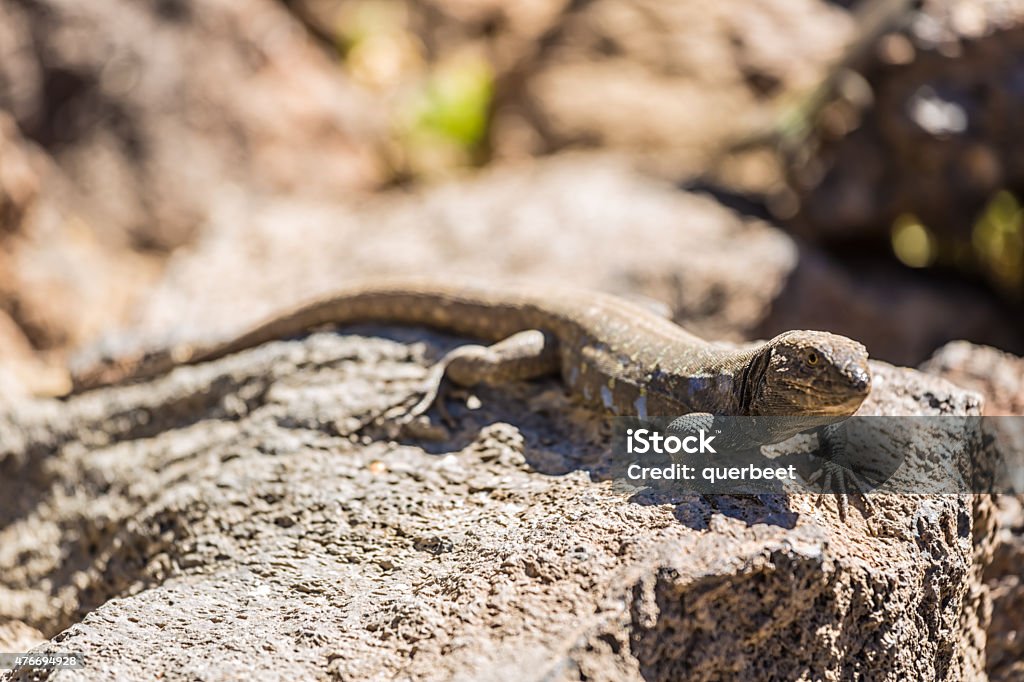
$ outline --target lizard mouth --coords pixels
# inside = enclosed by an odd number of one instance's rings
[[[846,372],[845,381],[842,390],[832,395],[832,401],[823,396],[819,409],[814,411],[820,414],[834,416],[851,415],[858,409],[870,393],[871,385],[871,376],[867,368],[858,367]]]
[[[867,392],[863,394],[852,396],[842,402],[828,405],[822,405],[818,413],[822,415],[831,416],[843,416],[853,414],[861,405],[867,397]]]

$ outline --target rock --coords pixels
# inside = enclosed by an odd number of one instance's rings
[[[956,384],[985,395],[985,415],[1024,415],[1024,358],[1017,357],[994,348],[972,344],[965,341],[957,341],[948,344],[937,350],[934,355],[921,366],[921,370],[944,378]]]
[[[1005,495],[998,499],[997,525],[999,529],[995,541],[994,557],[984,573],[985,582],[991,594],[992,606],[992,616],[986,645],[987,669],[990,679],[994,682],[1018,680],[1024,671],[1024,621],[1021,617],[1024,594],[1020,568],[1024,559],[1024,508],[1021,497]]]
[[[30,150],[23,145],[13,120],[7,115],[0,111],[0,234],[16,232],[19,228],[24,217],[34,205],[40,190],[40,180],[37,160],[33,158]]]
[[[957,341],[942,347],[927,361],[920,366],[922,370],[941,377],[966,388],[977,391],[984,396],[984,414],[992,418],[985,420],[986,432],[992,449],[1000,453],[1000,457],[1007,464],[1012,492],[1024,493],[1024,420],[1017,418],[1024,415],[1024,359],[1005,353],[994,348]]]
[[[0,624],[0,648],[4,652],[16,653],[25,652],[41,644],[45,643],[46,639],[40,632],[18,621],[9,621]]]
[[[267,0],[169,0],[142,4],[120,0],[80,3],[58,0],[0,1],[0,318],[0,368],[0,400],[7,401],[28,393],[60,393],[65,350],[93,341],[100,331],[123,322],[157,276],[166,250],[187,243],[222,203],[250,192],[275,192],[314,197],[349,195],[375,186],[378,181],[375,123],[366,116],[368,100],[349,84],[278,3]]]
[[[985,415],[1017,415],[996,417],[986,422],[993,448],[999,451],[1015,472],[1024,471],[1024,427],[1019,416],[1024,415],[1024,359],[987,347],[961,341],[947,344],[922,366],[923,370],[985,395]],[[1024,507],[1019,493],[1024,490],[1024,482],[1018,472],[1014,480],[1018,495],[1003,495],[998,498],[997,521],[998,533],[994,538],[994,558],[985,570],[984,578],[992,596],[992,622],[988,629],[986,652],[988,675],[995,682],[1018,680],[1024,672],[1024,620],[1021,616],[1024,596],[1020,567],[1024,561]]]
[[[1024,92],[1012,85],[1020,76],[1019,56],[1024,48],[1024,3],[1000,0],[929,0],[913,13],[904,31],[888,34],[858,67],[857,91],[867,91],[870,104],[864,108],[839,98],[821,111],[811,143],[792,159],[790,180],[799,198],[800,213],[790,224],[798,231],[821,242],[892,252],[912,265],[959,269],[971,278],[983,273],[994,288],[1016,301],[1024,288],[1024,247],[1020,239],[1020,201],[1024,194],[1024,166],[1020,163],[1024,133]]]
[[[956,341],[943,346],[927,361],[920,366],[923,371],[939,376],[961,386],[978,392],[984,396],[985,402],[984,414],[992,418],[985,422],[992,448],[1000,453],[1003,460],[1007,463],[1013,492],[1024,493],[1024,421],[1015,417],[1024,416],[1024,359],[991,347],[976,345],[963,341]]]
[[[979,575],[988,558],[992,514],[984,496],[875,495],[872,536],[857,505],[845,525],[830,500],[818,508],[811,494],[708,500],[692,495],[668,501],[616,493],[598,473],[609,446],[604,419],[571,403],[553,380],[476,391],[481,407],[452,406],[461,428],[438,441],[392,440],[374,418],[414,394],[428,366],[452,342],[415,330],[360,329],[357,335],[317,334],[303,340],[272,343],[213,363],[180,369],[148,384],[101,390],[63,402],[34,401],[0,412],[0,471],[0,619],[17,619],[51,637],[51,648],[84,651],[91,667],[61,675],[70,679],[148,679],[172,672],[210,679],[231,679],[241,670],[255,676],[509,680],[523,678],[636,680],[831,677],[854,673],[898,679],[969,680],[982,677],[986,593]],[[874,388],[864,414],[980,414],[979,397],[934,377],[876,363]]]
[[[392,274],[429,273],[524,280],[533,283],[565,283],[654,299],[669,305],[676,319],[699,335],[737,341],[768,336],[792,328],[825,329],[858,338],[876,358],[899,363],[920,363],[937,345],[956,336],[983,339],[1009,348],[1024,344],[1020,331],[1005,324],[1005,312],[977,292],[954,284],[920,282],[904,272],[843,266],[813,248],[800,248],[787,234],[763,221],[742,218],[703,195],[682,191],[638,172],[622,159],[605,155],[571,155],[540,162],[495,167],[474,177],[412,192],[392,192],[356,207],[268,198],[231,204],[194,249],[174,255],[156,292],[139,306],[137,334],[113,333],[106,342],[107,349],[227,336],[269,314],[361,278]]]
[[[831,60],[837,57],[855,30],[855,19],[844,6],[805,0],[798,2],[729,0],[702,7],[651,0],[600,0],[582,3],[565,0],[535,0],[513,3],[496,0],[393,0],[382,6],[373,0],[290,0],[286,5],[325,45],[346,45],[345,68],[400,97],[419,76],[460,55],[471,53],[485,60],[494,78],[492,118],[486,147],[493,159],[520,159],[566,149],[601,148],[652,158],[667,173],[693,172],[697,164],[772,115],[780,100],[817,82]]]
[[[68,387],[61,352],[95,338],[101,329],[125,317],[156,273],[150,262],[122,247],[102,242],[91,225],[85,220],[81,202],[65,176],[36,145],[24,139],[8,115],[0,110],[0,403],[35,394],[60,394]]]
[[[344,80],[279,3],[268,0],[167,0],[145,3],[117,0],[82,3],[65,0],[2,1],[0,9],[0,108],[11,112],[23,134],[48,152],[86,199],[90,214],[111,236],[141,248],[162,251],[187,243],[202,226],[220,195],[245,189],[325,196],[346,195],[375,186],[381,176],[373,146],[376,134],[367,96]]]
[[[526,55],[498,85],[492,144],[499,156],[510,157],[582,147],[599,147],[655,156],[663,167],[694,172],[694,156],[711,154],[760,125],[777,104],[779,94],[796,92],[815,84],[855,31],[855,21],[844,7],[816,2],[721,2],[705,6],[645,1],[599,0],[570,6],[539,42],[533,54]]]

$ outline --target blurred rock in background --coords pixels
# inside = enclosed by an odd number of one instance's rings
[[[0,107],[13,116],[22,134],[50,155],[79,191],[94,228],[107,239],[126,241],[137,249],[165,251],[187,243],[201,227],[218,195],[238,184],[262,192],[284,192],[339,197],[373,188],[382,178],[375,151],[374,102],[345,78],[309,40],[305,30],[272,0],[158,0],[140,3],[127,0],[100,0],[84,3],[67,0],[0,1]]]
[[[481,110],[466,96],[461,116],[466,120],[477,111],[490,118],[482,129],[488,158],[501,159],[552,153],[569,148],[610,148],[653,157],[661,169],[678,174],[694,172],[702,159],[761,120],[782,95],[813,87],[855,34],[857,25],[847,9],[818,0],[702,3],[608,0],[534,0],[512,3],[489,0],[287,0],[286,5],[326,44],[340,50],[348,73],[358,81],[388,93],[401,111],[405,129],[427,134],[432,126],[417,113],[416,93],[425,87],[447,91],[451,104],[457,104],[459,85],[445,86],[446,72],[476,68],[479,80],[493,80],[493,98]],[[468,75],[462,86],[466,91],[487,87],[482,83],[474,88]],[[406,148],[415,167],[419,150]],[[444,126],[433,126],[442,138]],[[469,134],[462,141],[476,142]]]
[[[1015,166],[1017,13],[1014,3],[930,2],[905,17],[906,28],[869,42],[856,74],[833,66],[867,35],[864,8],[903,6],[894,0],[852,3],[727,1],[710,7],[688,3],[558,0],[163,0],[140,4],[119,0],[0,0],[0,109],[7,118],[5,158],[0,160],[1,309],[20,336],[18,355],[45,350],[54,361],[104,335],[111,345],[232,332],[257,316],[355,277],[390,271],[456,271],[571,282],[660,298],[672,306],[677,319],[709,337],[737,340],[765,337],[787,328],[825,328],[862,339],[878,358],[915,365],[948,340],[964,338],[1018,352],[1024,350],[1024,330],[1012,322],[1018,310],[998,300],[965,270],[984,271],[1003,294],[1021,270],[1012,250],[1020,213],[1009,179]],[[641,166],[692,190],[714,175],[717,212],[622,168]],[[814,118],[798,122],[799,142],[732,155],[728,150],[768,129],[788,131],[795,111]],[[773,216],[799,235],[797,241],[760,222],[767,247],[732,226]],[[959,255],[945,276],[925,277],[899,263],[947,265],[947,241]],[[536,157],[586,149],[593,157],[534,167]],[[824,82],[835,84],[837,97],[808,112],[802,108]],[[943,104],[948,82],[974,99]],[[945,120],[961,109],[969,116],[964,131]],[[495,170],[483,180],[466,177],[485,165]]]
[[[35,393],[61,392],[65,381],[60,365],[63,350],[90,342],[112,324],[125,320],[159,272],[152,262],[127,247],[103,243],[83,218],[78,192],[46,153],[22,137],[10,115],[0,110],[0,403]]]
[[[197,238],[224,197],[265,192],[344,199],[376,188],[387,176],[380,163],[374,99],[350,83],[281,6],[269,0],[164,0],[142,3],[112,0],[83,3],[56,0],[0,1],[0,319],[0,373],[5,397],[19,394],[15,386],[54,386],[54,378],[39,370],[28,353],[32,348],[59,363],[62,351],[93,341],[102,329],[127,322],[158,275],[168,252]]]
[[[801,236],[840,248],[892,254],[909,267],[929,267],[982,281],[1010,300],[1020,301],[1024,287],[1024,116],[1024,3],[1002,0],[926,0],[920,10],[909,15],[904,29],[886,34],[846,78],[836,97],[817,112],[810,138],[796,148],[789,161],[789,176],[796,197],[777,200],[781,215]]]
[[[213,228],[191,248],[175,253],[130,335],[119,329],[108,335],[109,350],[116,355],[120,343],[132,341],[155,347],[197,339],[226,337],[297,301],[324,295],[358,278],[414,272],[523,280],[535,285],[572,285],[641,296],[668,304],[674,318],[705,338],[736,341],[765,338],[795,327],[826,328],[861,339],[875,358],[916,365],[937,346],[961,334],[1004,347],[1020,344],[1020,333],[1007,324],[1000,307],[972,289],[950,281],[939,287],[902,272],[849,267],[816,248],[799,246],[788,234],[771,224],[734,213],[705,195],[682,191],[636,170],[629,161],[602,153],[563,154],[531,163],[497,165],[470,177],[416,190],[384,192],[356,206],[268,197],[223,207]]]

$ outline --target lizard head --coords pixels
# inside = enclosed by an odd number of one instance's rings
[[[755,356],[747,373],[750,388],[750,414],[784,416],[799,415],[822,416],[846,416],[854,413],[868,395],[871,385],[871,375],[867,360],[868,355],[864,345],[845,337],[819,331],[792,331],[781,334],[767,343],[762,352]]]

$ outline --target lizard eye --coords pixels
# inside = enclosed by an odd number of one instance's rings
[[[815,366],[819,363],[820,359],[819,355],[814,351],[809,351],[805,357],[807,364],[811,366]]]

